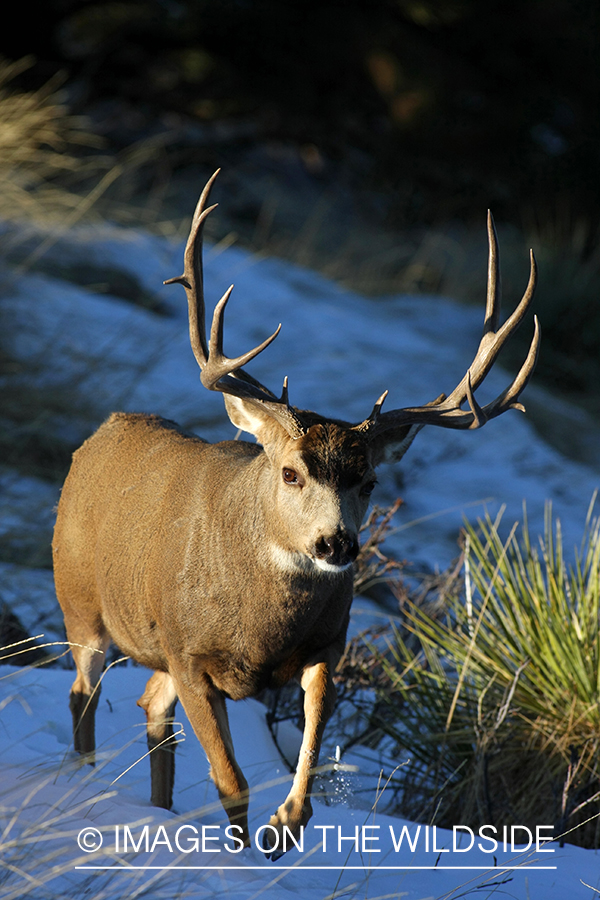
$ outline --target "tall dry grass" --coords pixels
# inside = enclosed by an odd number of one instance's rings
[[[75,182],[98,171],[98,166],[107,164],[105,159],[100,160],[97,153],[101,144],[84,117],[70,115],[58,78],[52,79],[38,90],[27,92],[14,87],[14,79],[32,65],[33,59],[27,57],[15,62],[0,59],[0,219],[7,221],[31,221],[43,223],[61,218],[78,208],[82,197],[69,187]]]

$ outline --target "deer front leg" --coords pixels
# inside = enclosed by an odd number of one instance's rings
[[[100,679],[104,664],[107,650],[110,642],[108,636],[105,632],[82,639],[74,627],[69,627],[71,623],[67,623],[67,635],[71,645],[72,654],[76,664],[77,675],[71,689],[69,703],[72,715],[74,748],[81,756],[83,762],[95,765],[95,714],[100,694]]]
[[[305,692],[304,701],[305,726],[295,774],[291,789],[285,801],[271,818],[269,824],[275,831],[278,837],[269,829],[265,830],[266,849],[274,848],[266,855],[275,861],[288,849],[284,837],[286,826],[295,838],[299,837],[301,828],[307,824],[312,815],[312,808],[310,794],[314,777],[314,770],[317,765],[322,737],[325,726],[334,709],[336,698],[336,691],[332,680],[333,660],[329,659],[304,666],[299,683]]]
[[[151,781],[151,805],[171,810],[174,783],[175,765],[175,751],[176,743],[173,739],[173,716],[177,700],[177,696],[171,676],[167,672],[156,671],[149,680],[144,693],[136,703],[145,710],[147,721],[147,740],[150,753]]]
[[[211,769],[211,775],[231,825],[238,826],[242,831],[235,831],[235,837],[240,837],[246,846],[250,846],[250,840],[247,817],[249,797],[248,784],[235,758],[224,696],[214,685],[209,677],[203,672],[195,675],[192,683],[183,683],[173,676],[177,692],[196,735],[206,753]]]

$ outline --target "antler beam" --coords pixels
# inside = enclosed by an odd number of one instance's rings
[[[207,206],[211,191],[221,169],[217,169],[207,183],[197,204],[184,254],[184,274],[167,280],[163,284],[181,284],[187,293],[190,341],[192,349],[201,371],[201,382],[208,389],[239,397],[261,407],[281,424],[292,437],[298,437],[306,431],[305,426],[288,402],[287,385],[286,381],[280,398],[243,370],[244,366],[261,353],[279,334],[282,325],[269,337],[258,346],[235,358],[228,358],[223,350],[224,311],[233,289],[233,285],[229,287],[216,306],[213,315],[209,341],[207,343],[205,322],[206,314],[202,262],[203,230],[206,219],[218,204]]]

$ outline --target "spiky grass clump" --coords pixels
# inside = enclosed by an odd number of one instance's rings
[[[394,725],[386,715],[385,729],[415,757],[406,782],[403,813],[428,818],[435,814],[438,824],[517,825],[555,824],[555,836],[569,831],[568,841],[590,847],[600,845],[600,519],[594,518],[591,504],[582,544],[572,567],[564,559],[560,525],[547,507],[545,534],[536,547],[530,540],[526,517],[519,531],[517,522],[506,539],[500,536],[500,521],[487,518],[465,528],[465,591],[454,595],[443,617],[434,618],[413,604],[408,609],[410,640],[405,640],[397,629],[379,657],[387,684],[380,694],[398,710]]]

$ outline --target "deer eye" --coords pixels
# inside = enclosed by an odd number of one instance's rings
[[[368,496],[372,493],[377,483],[374,479],[364,484],[361,489],[361,493]]]
[[[298,474],[295,470],[288,468],[283,468],[282,472],[282,476],[285,483],[290,485],[294,485],[299,484]]]

